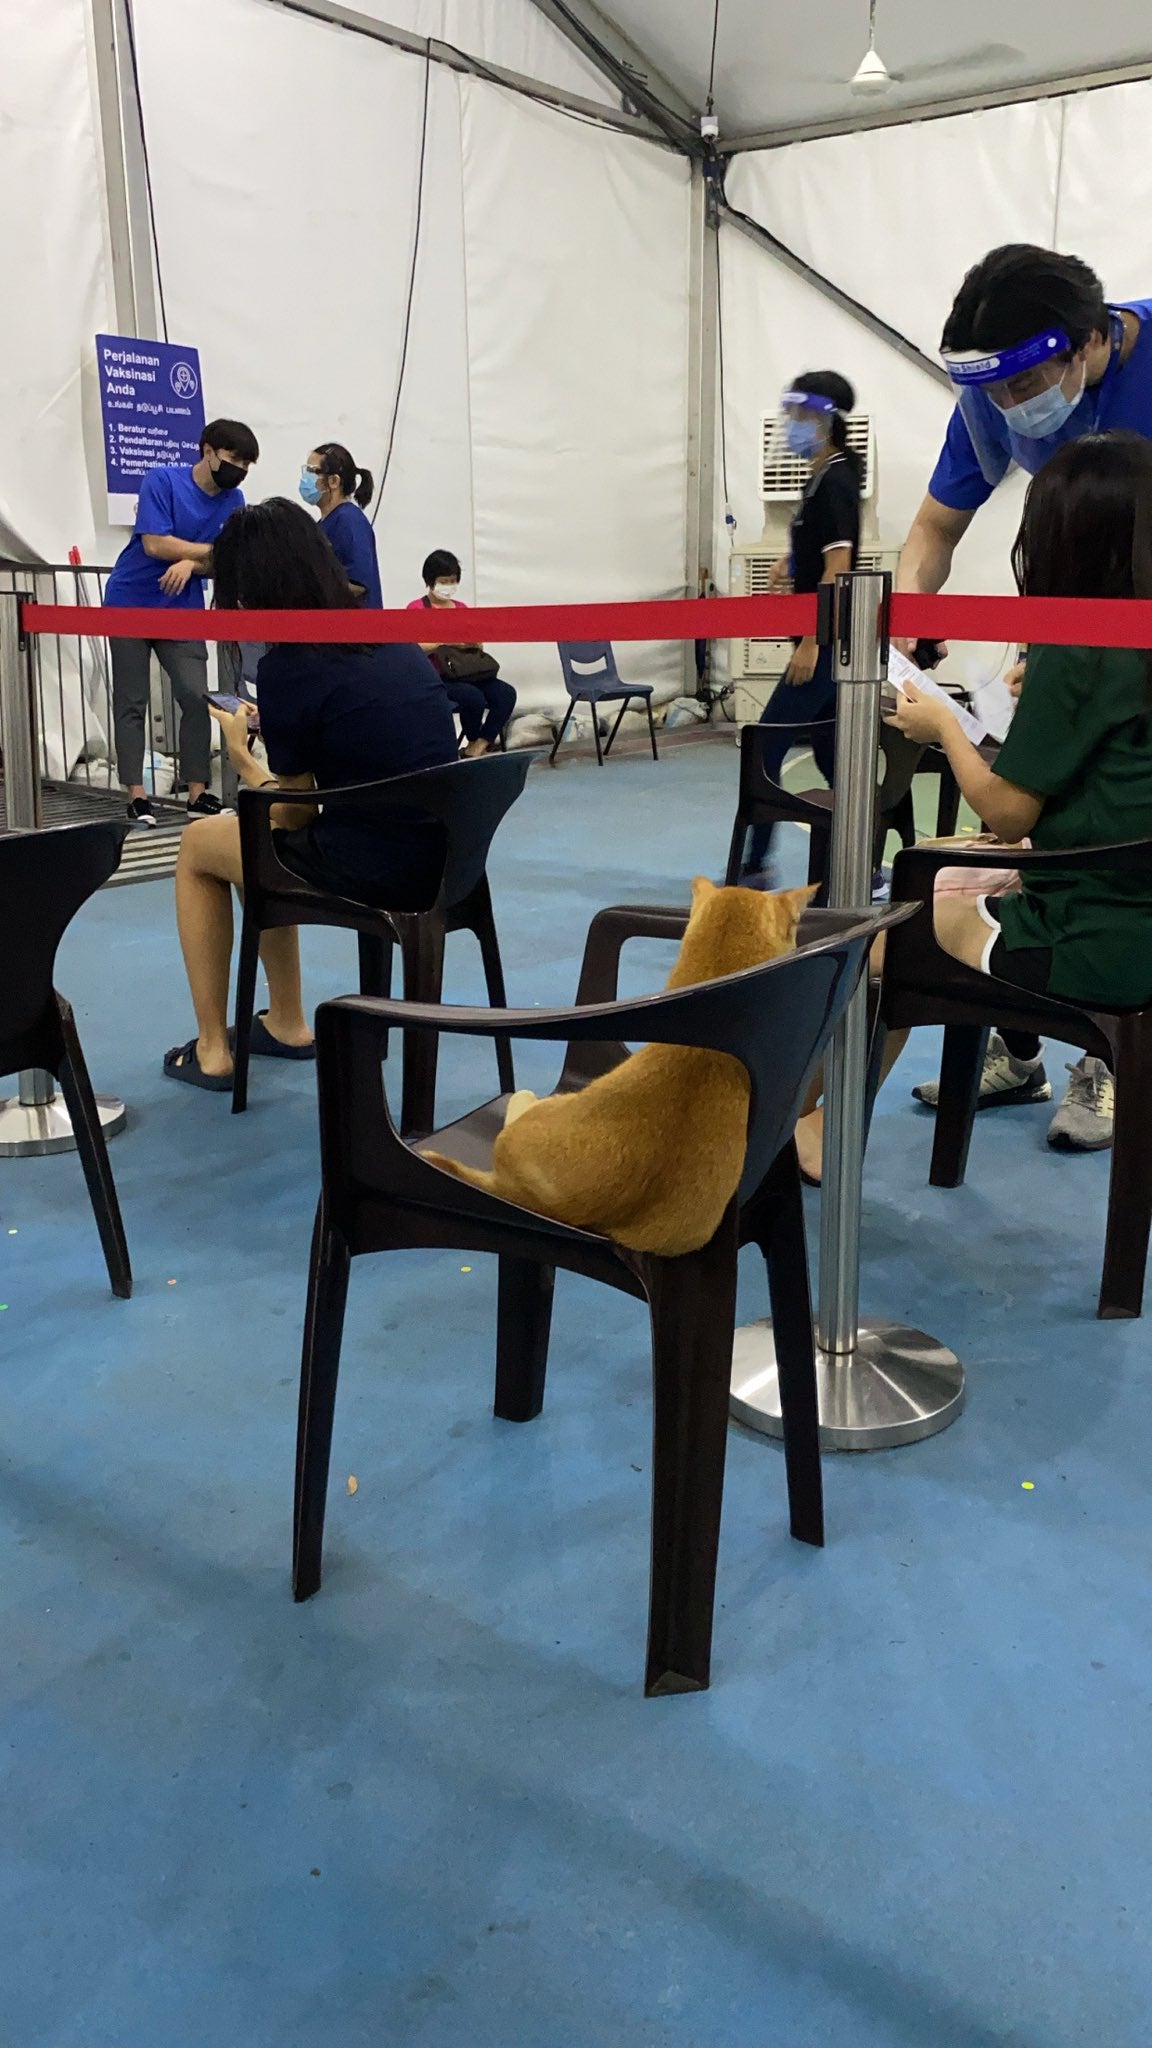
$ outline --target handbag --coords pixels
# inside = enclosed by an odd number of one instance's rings
[[[495,658],[485,650],[472,647],[440,646],[434,650],[430,658],[442,679],[451,682],[477,682],[491,679],[499,674],[499,665]]]
[[[431,650],[429,657],[440,678],[447,682],[477,682],[491,679],[499,674],[499,665],[495,658],[483,650],[475,647],[455,645],[441,645]],[[433,609],[427,596],[423,600],[424,608]]]

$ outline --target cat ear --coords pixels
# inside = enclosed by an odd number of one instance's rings
[[[708,897],[717,893],[717,886],[708,878],[704,876],[697,876],[691,883],[692,905],[694,910],[699,908]]]
[[[785,903],[798,919],[804,910],[818,892],[821,885],[817,883],[801,888],[778,892],[780,900]]]

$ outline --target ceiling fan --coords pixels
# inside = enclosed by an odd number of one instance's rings
[[[987,43],[930,63],[907,66],[900,72],[891,72],[877,50],[875,41],[877,0],[870,0],[868,49],[848,83],[850,91],[861,96],[877,96],[887,92],[894,84],[911,84],[927,82],[936,77],[952,76],[957,72],[997,65],[1019,57],[1023,54],[1012,46]]]

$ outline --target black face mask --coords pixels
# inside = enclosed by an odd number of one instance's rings
[[[235,488],[243,481],[247,473],[246,468],[222,458],[212,473],[212,479],[218,491],[226,491]]]

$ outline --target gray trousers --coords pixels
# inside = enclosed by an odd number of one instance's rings
[[[205,642],[192,640],[158,640],[154,642],[111,638],[110,642],[115,743],[119,776],[125,788],[142,785],[147,721],[150,698],[150,654],[154,650],[180,707],[179,766],[182,781],[209,783],[211,722],[206,699],[208,657]]]

